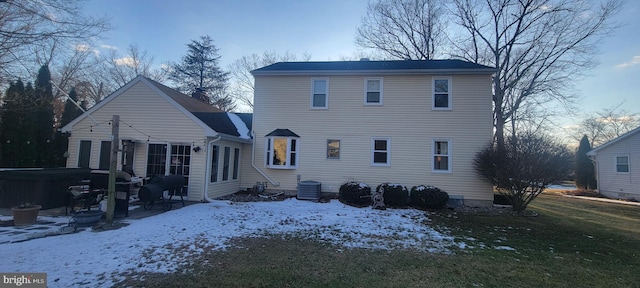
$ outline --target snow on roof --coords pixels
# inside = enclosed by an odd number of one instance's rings
[[[247,127],[244,121],[237,115],[233,113],[227,112],[227,115],[234,125],[235,126],[240,138],[246,139],[250,139],[250,131]]]
[[[217,201],[192,205],[142,219],[122,219],[129,225],[116,230],[93,232],[88,229],[79,233],[36,239],[23,242],[0,244],[0,271],[34,271],[47,273],[49,284],[58,287],[73,287],[84,286],[91,282],[91,287],[111,287],[127,272],[138,274],[145,271],[167,273],[176,272],[183,264],[188,265],[200,261],[199,255],[206,246],[216,250],[223,250],[231,245],[231,239],[237,237],[267,237],[277,235],[293,235],[325,242],[340,246],[387,250],[405,248],[436,253],[447,253],[451,247],[466,248],[468,244],[454,241],[454,237],[437,231],[425,224],[426,212],[410,209],[388,209],[383,211],[366,208],[357,208],[345,205],[336,200],[324,204],[292,199],[279,202],[243,202]]]

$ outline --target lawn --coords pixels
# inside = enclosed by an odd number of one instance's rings
[[[133,274],[120,286],[147,287],[404,287],[638,287],[640,280],[640,207],[599,202],[563,197],[556,194],[542,194],[528,208],[539,213],[537,217],[488,216],[446,212],[429,213],[425,220],[428,225],[453,235],[460,241],[470,246],[447,254],[434,254],[412,250],[394,250],[348,249],[324,243],[294,238],[237,238],[234,247],[224,251],[215,251],[205,248],[198,265],[184,268],[182,273],[168,274]]]

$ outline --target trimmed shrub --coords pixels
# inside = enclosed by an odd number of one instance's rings
[[[410,205],[415,208],[424,210],[427,209],[445,209],[448,201],[449,197],[448,193],[436,187],[432,186],[427,186],[421,185],[412,187],[410,197]]]
[[[376,187],[376,192],[383,192],[384,202],[385,206],[395,208],[402,208],[407,206],[409,193],[406,187],[400,184],[382,183]]]
[[[360,207],[368,207],[371,203],[371,188],[367,184],[359,182],[347,182],[340,187],[339,192],[339,201],[343,203],[351,206]]]

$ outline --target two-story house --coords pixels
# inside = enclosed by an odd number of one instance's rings
[[[447,191],[452,198],[460,199],[467,205],[490,205],[493,198],[491,185],[479,178],[472,167],[475,154],[492,139],[492,119],[491,82],[492,68],[458,60],[432,60],[428,61],[377,61],[293,62],[277,63],[253,71],[255,82],[254,114],[227,113],[140,75],[61,129],[70,134],[67,167],[87,167],[104,170],[108,167],[110,146],[110,121],[113,115],[120,116],[118,168],[142,176],[178,174],[185,176],[187,183],[187,200],[201,201],[254,187],[257,182],[267,182],[268,188],[296,193],[299,181],[309,180],[320,181],[323,193],[337,193],[340,186],[347,181],[360,181],[374,187],[384,182],[398,183],[410,187],[416,185],[432,185]]]
[[[255,169],[244,169],[243,184],[247,186],[264,177],[279,189],[295,191],[299,180],[312,180],[320,182],[323,192],[337,192],[342,183],[353,180],[363,182],[375,187],[384,182],[399,183],[410,188],[415,185],[432,185],[447,191],[452,198],[462,199],[466,205],[490,205],[493,195],[491,185],[479,178],[472,167],[475,154],[492,140],[492,98],[491,76],[495,70],[490,67],[457,60],[403,61],[365,61],[332,62],[287,62],[270,65],[253,71],[255,82],[252,165]]]

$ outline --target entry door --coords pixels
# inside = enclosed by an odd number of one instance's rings
[[[191,145],[173,144],[149,144],[148,147],[147,170],[147,177],[167,175],[182,175],[185,179],[185,185],[188,185],[189,181],[191,154]],[[186,196],[188,192],[186,188],[185,188],[182,194]],[[171,153],[166,153],[168,149]]]
[[[128,140],[123,140],[122,143],[122,157],[121,161],[122,165],[122,169],[121,170],[128,173],[133,176],[134,176],[133,170],[134,154],[135,146],[135,142]]]
[[[169,163],[169,169],[170,175],[183,175],[185,179],[185,185],[188,185],[189,181],[190,166],[191,154],[191,145],[171,145],[171,160]],[[188,192],[186,188],[182,191],[183,195],[187,195]]]

